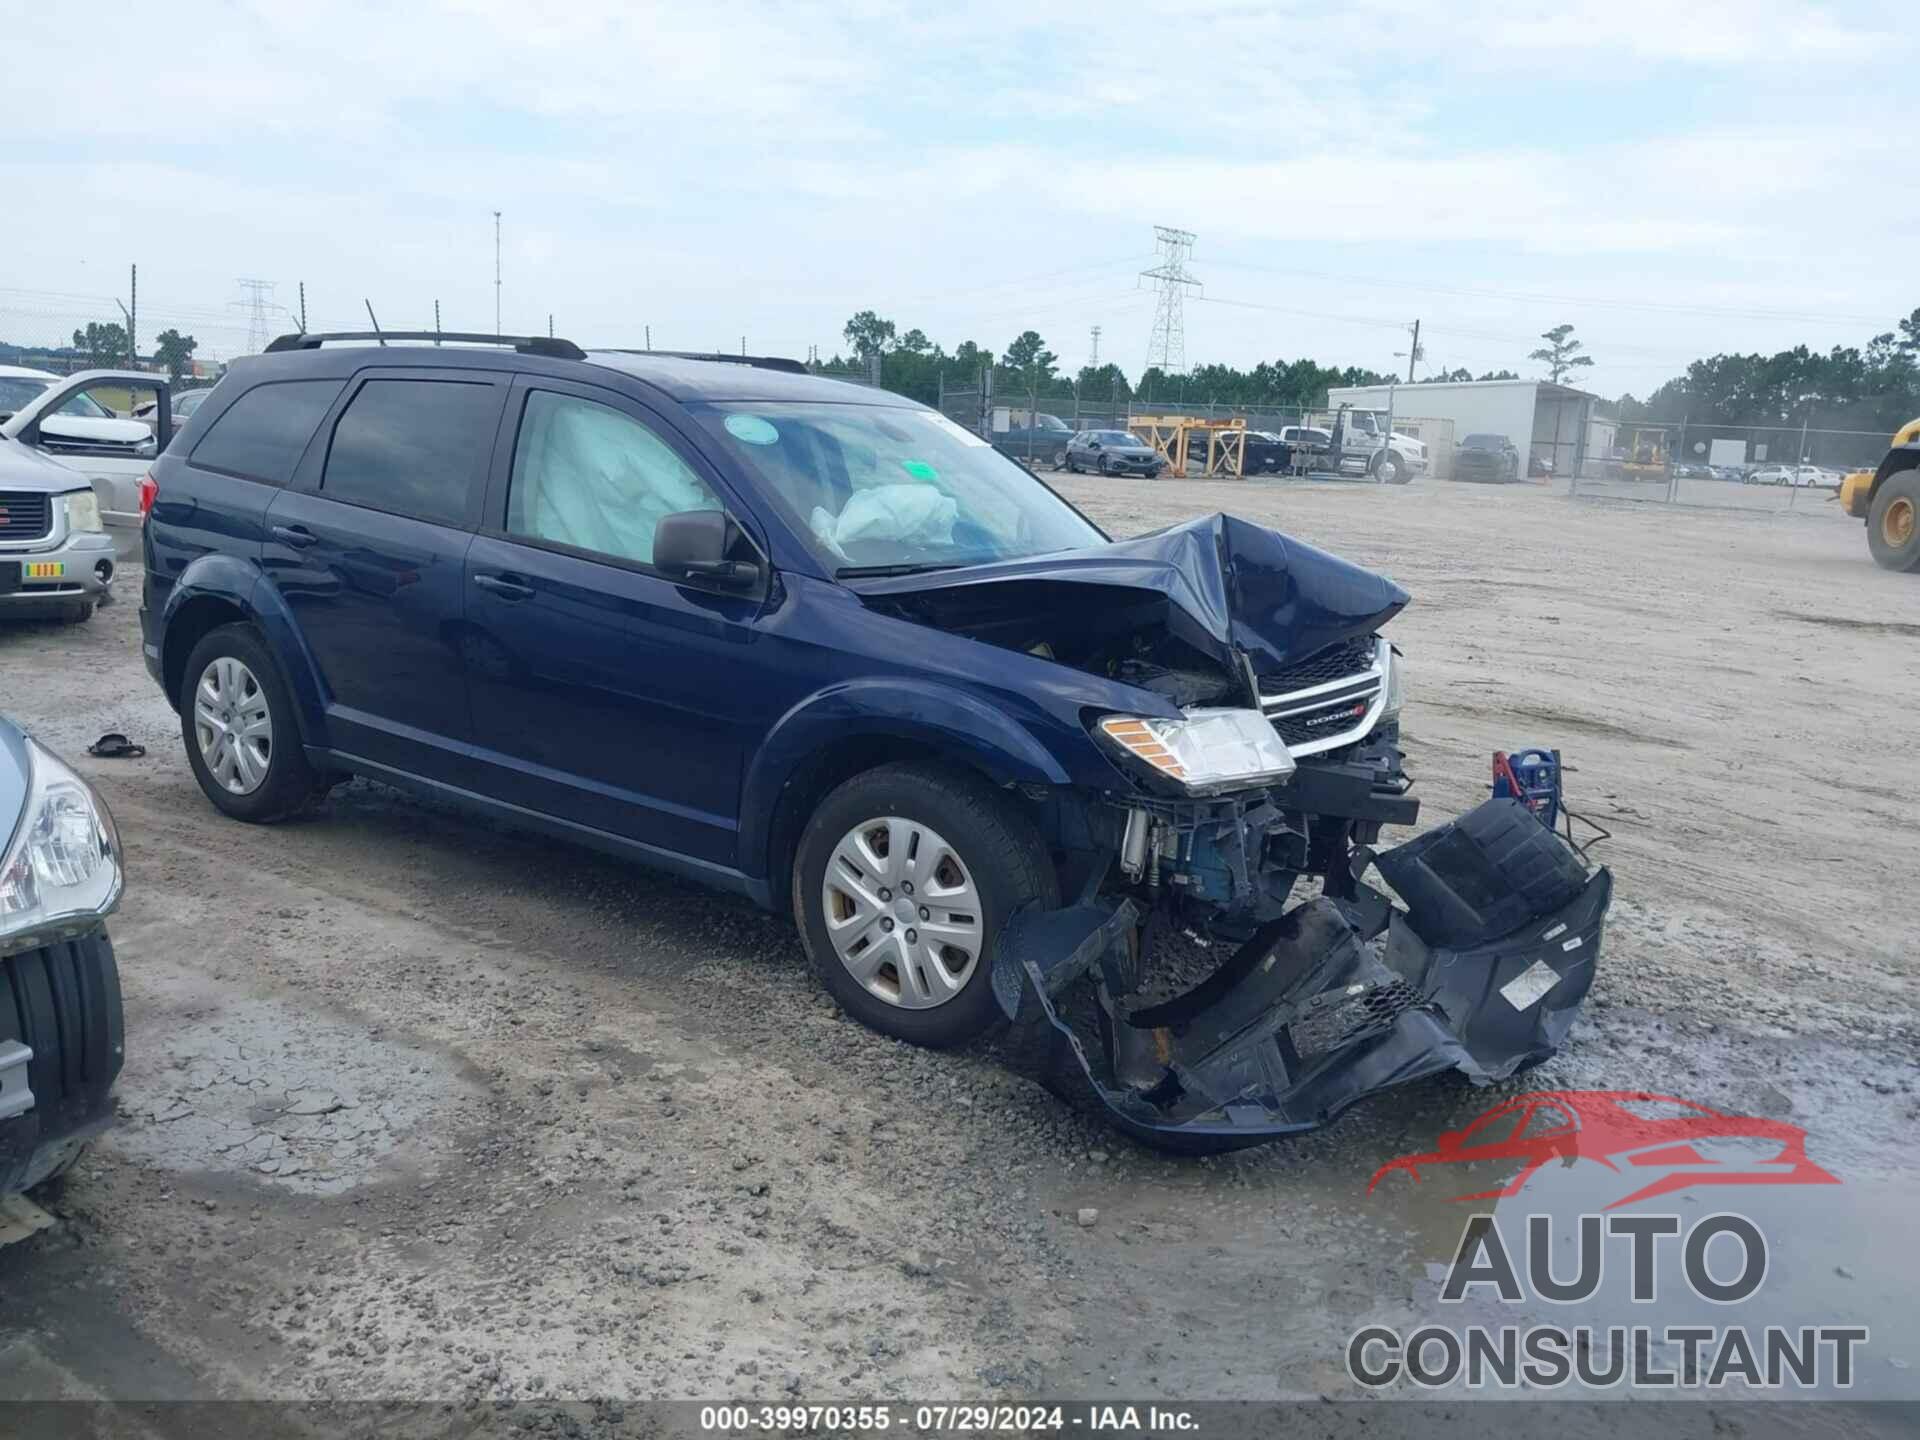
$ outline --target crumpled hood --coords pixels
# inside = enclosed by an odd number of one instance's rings
[[[933,573],[850,582],[862,596],[897,596],[1037,579],[1160,593],[1168,598],[1179,638],[1230,667],[1236,667],[1235,651],[1247,654],[1259,674],[1283,669],[1336,642],[1372,632],[1404,608],[1411,596],[1392,581],[1279,532],[1219,512],[1142,536],[1099,547]]]

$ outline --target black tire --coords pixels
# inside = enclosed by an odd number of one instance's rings
[[[898,762],[864,772],[836,787],[816,808],[795,849],[792,884],[794,915],[808,960],[824,987],[849,1014],[881,1033],[931,1048],[947,1048],[976,1038],[1004,1017],[991,989],[991,970],[998,938],[1009,916],[1029,902],[1050,908],[1057,904],[1057,878],[1034,826],[989,784],[966,773],[930,765]],[[831,854],[841,838],[865,820],[894,815],[933,827],[951,844],[969,870],[982,899],[983,950],[959,995],[932,1009],[899,1008],[868,991],[845,969],[828,937],[821,892]]]
[[[1110,460],[1102,460],[1101,465],[1101,473],[1109,478],[1116,477],[1120,473],[1117,463]]]
[[[71,606],[65,611],[64,618],[71,623],[83,623],[91,619],[95,607],[93,601],[81,601]]]
[[[209,800],[227,816],[250,823],[271,823],[307,809],[324,791],[321,779],[305,758],[295,710],[275,657],[253,625],[239,623],[220,627],[206,634],[192,650],[183,672],[179,702],[183,744],[196,779]],[[206,667],[220,657],[233,657],[248,667],[266,698],[274,737],[265,779],[250,794],[236,794],[218,783],[208,771],[195,734],[193,695]]]
[[[1064,463],[1064,450],[1053,452],[1050,461],[1052,469],[1057,472],[1061,469]]]
[[[1387,484],[1400,484],[1405,471],[1397,456],[1388,451],[1383,451],[1373,464],[1373,471],[1376,481]]]
[[[1920,470],[1909,469],[1890,475],[1881,482],[1870,507],[1867,522],[1869,548],[1875,562],[1884,568],[1899,572],[1920,572],[1920,524],[1915,521],[1920,512]],[[1904,527],[1899,523],[1904,516]]]

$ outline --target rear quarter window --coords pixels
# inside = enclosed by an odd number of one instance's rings
[[[287,484],[319,423],[342,389],[344,381],[332,379],[262,383],[243,394],[218,416],[190,455],[190,464],[277,485]]]

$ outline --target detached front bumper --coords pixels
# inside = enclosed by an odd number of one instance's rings
[[[1133,1006],[1119,988],[1138,911],[1132,901],[1099,902],[1014,917],[995,962],[994,990],[1013,1023],[1012,1055],[1072,1099],[1093,1097],[1115,1123],[1141,1140],[1174,1149],[1226,1149],[1317,1127],[1366,1096],[1451,1069],[1490,1085],[1554,1054],[1592,982],[1611,890],[1609,871],[1588,872],[1573,851],[1514,800],[1496,800],[1375,860],[1409,907],[1403,912],[1369,891],[1359,901],[1313,900],[1264,925],[1212,974],[1185,994],[1155,1006]]]
[[[124,1061],[124,1035],[121,991],[112,946],[103,927],[77,938],[0,958],[0,1195],[26,1190],[60,1169],[89,1138],[107,1126],[113,1114],[111,1089]]]

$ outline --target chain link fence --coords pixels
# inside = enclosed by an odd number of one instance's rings
[[[1564,444],[1555,454],[1554,474],[1565,478],[1571,495],[1707,508],[1841,514],[1833,501],[1847,472],[1875,468],[1885,451],[1889,438],[1884,432],[1785,425],[1763,426],[1698,425],[1596,420],[1578,450]]]

